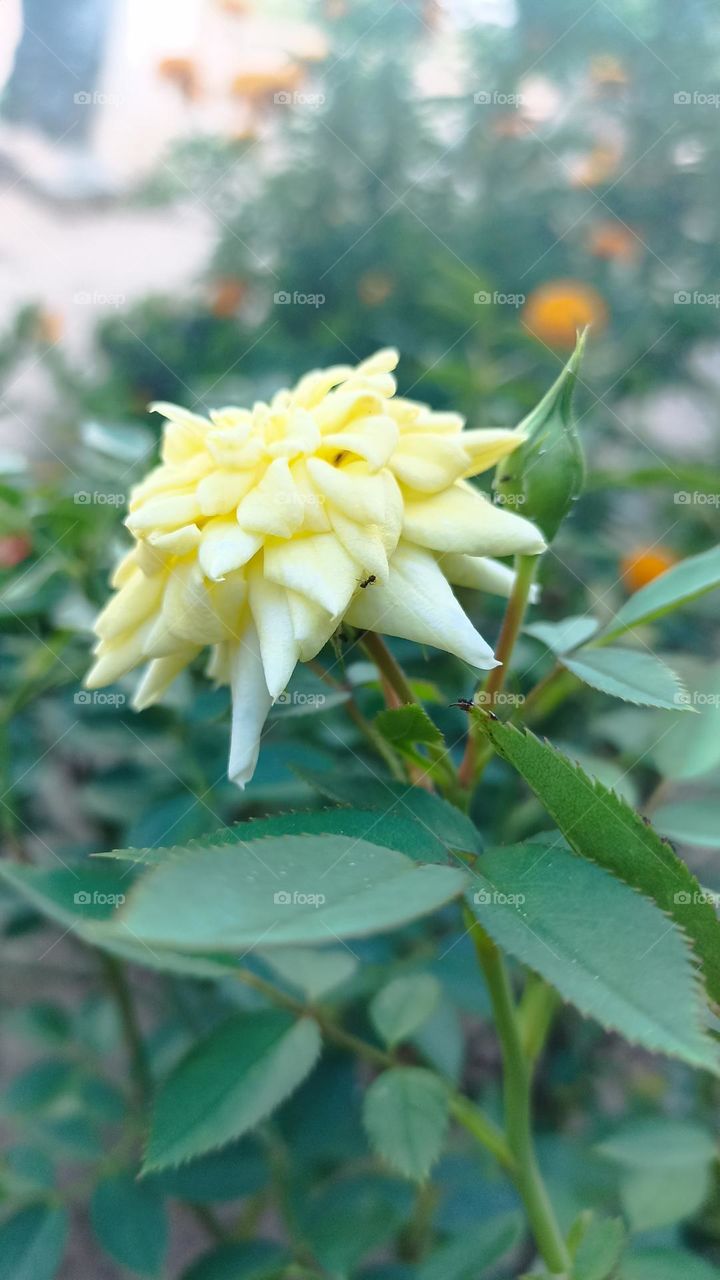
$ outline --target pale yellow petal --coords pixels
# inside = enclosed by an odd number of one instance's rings
[[[198,648],[189,647],[181,650],[170,656],[153,660],[149,664],[135,693],[132,702],[134,710],[141,711],[159,701],[176,678],[199,652]]]
[[[138,627],[143,623],[159,608],[165,583],[161,576],[147,577],[139,568],[133,574],[106,605],[96,620],[95,629],[98,636],[107,640]]]
[[[274,541],[266,545],[264,552],[264,568],[266,576],[280,585],[306,596],[333,616],[342,613],[357,586],[358,566],[339,543],[334,534],[317,534],[286,542]]]
[[[473,429],[463,431],[461,438],[462,444],[470,457],[470,464],[464,473],[467,477],[476,475],[494,466],[504,457],[510,454],[523,443],[524,437],[515,430],[499,429]]]
[[[228,771],[229,779],[243,789],[254,773],[259,753],[262,732],[272,701],[265,680],[258,637],[254,624],[250,622],[240,642],[233,647],[230,657],[231,669],[232,721],[230,753]]]
[[[401,543],[391,561],[389,579],[386,585],[378,582],[357,593],[345,617],[349,623],[360,628],[433,646],[456,655],[473,666],[482,669],[490,669],[498,664],[490,648],[466,616],[432,555]]]
[[[291,538],[303,522],[304,508],[302,498],[294,483],[287,459],[283,457],[274,459],[268,467],[261,481],[241,502],[237,510],[237,519],[240,527],[249,532],[282,538]]]
[[[286,687],[298,661],[299,646],[295,637],[290,609],[285,589],[265,578],[260,565],[254,566],[248,577],[250,610],[256,626],[267,687],[272,698],[277,698]]]
[[[463,435],[447,436],[407,432],[400,437],[400,442],[389,463],[390,468],[402,484],[421,493],[433,493],[446,488],[467,472],[470,461],[470,457],[463,447]]]
[[[539,531],[526,519],[493,504],[482,494],[468,485],[460,483],[446,491],[406,505],[404,517],[403,536],[405,540],[433,550],[478,555],[540,554],[545,548],[545,543]]]
[[[239,527],[235,516],[225,518],[217,517],[207,522],[203,530],[198,555],[200,565],[205,575],[212,580],[219,581],[229,573],[245,565],[257,551],[262,544],[262,535],[249,533]]]
[[[198,485],[198,501],[203,515],[210,517],[229,514],[235,510],[246,494],[250,492],[261,474],[253,467],[246,470],[221,469],[204,478]]]

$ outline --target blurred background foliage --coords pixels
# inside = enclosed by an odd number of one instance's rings
[[[73,865],[104,848],[180,843],[237,818],[317,804],[295,769],[335,770],[361,787],[368,749],[342,710],[350,688],[369,717],[383,705],[378,685],[349,638],[323,659],[337,681],[332,691],[309,669],[296,676],[298,699],[273,711],[253,784],[242,794],[225,780],[229,699],[195,674],[181,677],[162,706],[134,717],[125,683],[109,694],[81,694],[91,623],[123,544],[123,496],[153,457],[159,425],[145,410],[150,399],[174,399],[196,410],[266,397],[313,366],[361,359],[385,344],[401,348],[400,393],[461,410],[473,425],[515,425],[554,380],[582,323],[593,326],[576,404],[589,464],[588,488],[543,566],[543,619],[591,612],[608,619],[631,590],[717,538],[720,483],[720,274],[718,85],[720,29],[708,0],[600,0],[585,10],[567,0],[494,6],[441,8],[430,1],[326,0],[306,13],[324,35],[324,56],[236,82],[251,120],[239,135],[185,137],[123,200],[167,213],[196,200],[212,213],[217,237],[202,274],[184,290],[150,296],[99,320],[82,363],[65,346],[52,314],[32,300],[5,324],[0,371],[6,385],[37,361],[54,389],[30,427],[48,446],[40,459],[8,447],[1,459],[0,823],[9,857]],[[79,1208],[76,1243],[58,1275],[87,1274],[110,1213],[93,1188],[112,1174],[114,1203],[142,1224],[140,1254],[120,1257],[133,1274],[160,1274],[165,1204],[174,1207],[171,1274],[204,1280],[279,1274],[294,1256],[296,1272],[433,1280],[432,1247],[480,1231],[472,1259],[442,1263],[444,1280],[482,1274],[482,1233],[504,1224],[504,1248],[488,1248],[488,1275],[519,1275],[523,1249],[512,1254],[514,1201],[503,1180],[459,1140],[421,1196],[374,1165],[358,1124],[356,1067],[331,1054],[289,1105],[255,1138],[135,1190],[138,1123],[120,1041],[128,991],[116,969],[6,894],[5,1029],[12,1043],[2,1111],[10,1141],[0,1179],[8,1209],[43,1215],[21,1226],[44,1260],[34,1280],[53,1275],[63,1232],[49,1188],[62,1184]],[[720,1194],[706,1135],[716,1129],[717,1085],[627,1047],[570,1012],[562,1013],[541,1074],[538,1115],[548,1176],[567,1224],[581,1206],[623,1213],[638,1235],[625,1280],[703,1280],[720,1272]],[[717,700],[702,707],[702,728],[672,713],[625,707],[585,690],[547,723],[553,739],[633,801],[711,799],[720,764]],[[397,973],[431,970],[443,985],[444,1004],[418,1034],[417,1051],[495,1106],[499,1071],[482,989],[467,989],[467,949],[449,915],[356,948],[364,964],[333,996],[351,1024],[368,1034],[366,998]],[[148,1044],[148,1070],[161,1075],[196,1035],[249,995],[215,982],[131,970],[131,980]],[[665,623],[660,642],[697,689],[720,695],[717,605],[712,595]],[[470,693],[465,672],[448,656],[395,646],[444,732],[462,751],[463,713],[447,704]],[[522,838],[548,825],[538,805],[497,761],[489,771],[479,824],[488,843]],[[611,1159],[598,1143],[650,1116],[669,1152],[676,1124],[687,1128],[685,1161],[658,1163],[638,1139]],[[528,635],[516,650],[514,688],[527,688],[552,665],[542,646]],[[715,842],[682,848],[704,883],[720,888]],[[477,597],[466,603],[488,638],[496,637],[501,606]],[[164,67],[182,97],[195,93],[194,66],[188,61]],[[120,1276],[117,1247],[91,1273]],[[190,1259],[211,1248],[205,1271]]]

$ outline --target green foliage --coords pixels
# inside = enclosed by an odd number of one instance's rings
[[[584,1013],[649,1049],[664,1052],[720,1074],[720,1055],[703,1030],[704,1010],[691,953],[680,930],[668,925],[668,919],[655,905],[605,871],[561,847],[533,844],[487,851],[477,867],[477,886],[467,897],[473,913],[497,944],[541,975]],[[613,937],[613,946],[607,945],[609,932]]]
[[[365,1126],[374,1149],[391,1168],[409,1178],[421,1182],[426,1179],[432,1166],[440,1156],[449,1119],[449,1094],[446,1086],[431,1072],[415,1067],[396,1067],[382,1073],[366,1092],[363,1114]]]
[[[634,1231],[645,1231],[673,1224],[690,1216],[700,1208],[708,1196],[711,1185],[711,1167],[716,1159],[716,1144],[713,1138],[696,1125],[673,1120],[654,1120],[632,1124],[599,1145],[598,1151],[621,1169],[620,1195],[626,1217]]]
[[[167,1245],[167,1224],[162,1199],[153,1188],[136,1182],[130,1175],[116,1175],[100,1181],[95,1189],[90,1205],[90,1216],[94,1232],[101,1246],[115,1261],[137,1273],[153,1277],[161,1274]]]
[[[436,978],[429,974],[418,974],[397,978],[380,990],[371,1003],[370,1012],[375,1027],[387,1044],[391,1047],[407,1039],[423,1025],[434,1011],[441,996],[441,988]]]
[[[677,710],[692,711],[683,685],[674,672],[654,654],[618,647],[596,649],[589,647],[576,650],[571,657],[563,655],[561,660],[564,667],[585,683],[602,692],[637,704]]]
[[[51,1280],[56,1273],[64,1252],[68,1229],[68,1215],[63,1209],[37,1205],[23,1209],[7,1219],[0,1227],[0,1253],[6,1273],[13,1280]]]
[[[675,853],[626,803],[596,780],[592,781],[583,770],[527,731],[522,732],[477,713],[482,719],[482,729],[500,755],[516,768],[540,799],[573,849],[647,895],[682,927],[692,941],[700,958],[709,991],[715,996],[720,995],[720,928],[714,911],[691,872]]]
[[[596,1218],[591,1221],[583,1235],[573,1259],[573,1280],[605,1280],[615,1273],[625,1243],[626,1234],[622,1219],[602,1219]]]
[[[667,571],[634,594],[616,614],[610,631],[606,633],[605,638],[615,637],[632,628],[658,619],[720,586],[720,547],[713,547],[698,555],[689,557]]]
[[[310,1018],[297,1021],[283,1012],[265,1011],[230,1018],[206,1039],[199,1041],[163,1083],[156,1099],[144,1167],[149,1172],[182,1163],[242,1135],[271,1113],[289,1094],[295,1090],[313,1066],[320,1050],[320,1034],[316,1023]]]

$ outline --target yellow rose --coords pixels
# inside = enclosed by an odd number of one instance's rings
[[[253,776],[267,712],[286,686],[297,663],[314,658],[342,622],[444,649],[482,670],[497,665],[492,652],[458,604],[450,584],[509,595],[513,570],[489,557],[542,552],[545,543],[535,526],[515,513],[495,506],[468,482],[468,478],[491,467],[520,444],[523,436],[508,430],[464,430],[461,417],[395,396],[396,351],[385,349],[357,367],[339,366],[309,373],[294,387],[248,409],[230,407],[211,412],[208,419],[167,403],[152,406],[166,417],[161,463],[132,491],[127,525],[136,542],[112,577],[116,593],[96,620],[97,659],[85,682],[91,689],[113,682],[140,664],[147,664],[133,703],[139,710],[158,700],[178,674],[206,645],[212,648],[208,675],[231,686],[233,711],[229,774],[241,787]]]

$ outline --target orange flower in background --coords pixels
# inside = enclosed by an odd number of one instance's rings
[[[247,285],[245,281],[234,277],[221,277],[212,282],[210,289],[210,311],[218,318],[228,318],[234,316],[247,296]]]
[[[608,323],[608,309],[602,296],[591,286],[577,280],[567,279],[547,283],[538,287],[529,296],[522,312],[522,324],[537,338],[549,346],[569,350],[574,347],[578,330],[592,324],[595,332],[602,331]]]
[[[305,75],[304,69],[296,63],[289,63],[281,67],[274,67],[263,69],[249,69],[236,75],[231,83],[231,92],[238,97],[243,97],[253,101],[263,100],[277,93],[296,90],[303,82]]]
[[[380,271],[369,271],[362,276],[358,283],[357,289],[359,300],[369,307],[379,306],[389,298],[394,291],[394,283],[391,277]]]
[[[34,336],[37,341],[54,346],[61,340],[64,330],[64,320],[61,313],[48,310],[41,308],[36,315]]]
[[[615,145],[597,145],[570,165],[570,186],[575,187],[591,187],[602,186],[617,174],[622,158],[622,151],[620,147]]]
[[[637,259],[641,246],[641,242],[631,229],[618,222],[607,220],[598,223],[590,229],[587,239],[588,250],[595,257],[629,263]]]
[[[168,57],[161,60],[157,68],[158,76],[173,83],[188,101],[196,99],[200,96],[200,80],[196,65],[192,59],[185,57]]]
[[[629,78],[621,61],[612,55],[605,54],[597,56],[590,61],[590,80],[600,93],[619,91],[628,84]]]
[[[677,563],[678,557],[667,548],[660,545],[650,548],[635,548],[622,558],[619,565],[620,571],[624,584],[630,592],[635,592],[649,583]]]

